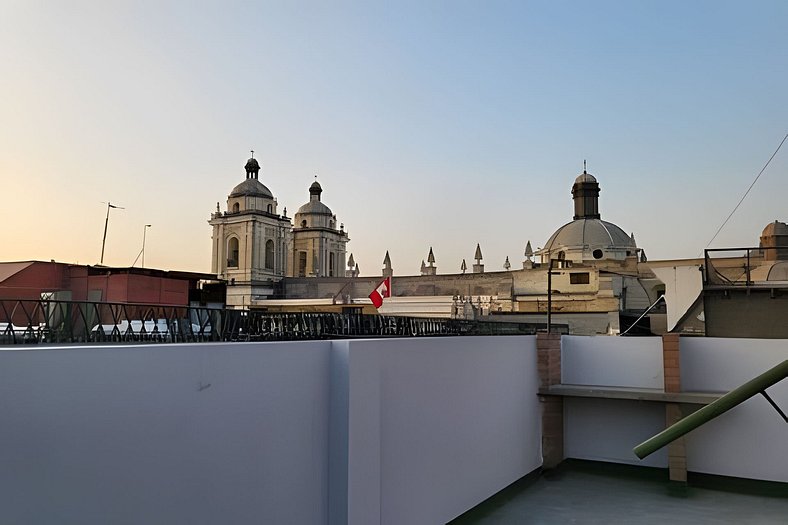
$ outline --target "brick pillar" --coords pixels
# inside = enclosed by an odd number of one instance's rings
[[[564,437],[563,418],[563,398],[559,396],[539,396],[542,404],[542,442],[543,468],[555,468],[563,459],[563,441]],[[553,385],[561,384],[561,334],[538,333],[537,338],[537,353],[540,388],[546,389]]]
[[[674,393],[681,393],[680,354],[680,343],[679,334],[663,334],[663,356],[664,388],[665,392]],[[686,483],[687,479],[686,448],[685,437],[683,436],[668,445],[669,473],[670,480]],[[682,408],[678,403],[666,403],[666,428],[683,418]]]
[[[681,392],[680,377],[680,357],[679,353],[680,343],[678,334],[670,333],[662,335],[663,345],[663,359],[664,381],[664,392],[677,393]]]

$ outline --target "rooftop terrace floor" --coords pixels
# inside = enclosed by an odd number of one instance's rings
[[[668,482],[666,470],[591,462],[567,461],[554,471],[526,477],[451,522],[451,525],[488,524],[660,524],[680,525],[715,524],[788,524],[788,483],[755,482],[747,480],[691,474],[689,485]]]

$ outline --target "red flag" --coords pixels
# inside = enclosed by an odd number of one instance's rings
[[[391,277],[387,277],[382,281],[380,282],[376,288],[372,292],[369,297],[375,307],[379,309],[382,304],[384,298],[391,297]]]

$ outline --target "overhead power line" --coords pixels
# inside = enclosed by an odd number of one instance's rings
[[[707,249],[712,243],[743,202],[760,177],[762,175],[788,138],[788,134],[786,134],[777,148],[760,171],[744,194],[731,212],[723,222],[706,246]]]

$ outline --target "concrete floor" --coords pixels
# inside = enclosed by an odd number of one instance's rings
[[[569,462],[552,472],[540,475],[532,475],[518,482],[451,522],[451,525],[488,524],[649,524],[689,525],[708,524],[788,524],[788,484],[765,483],[697,475],[690,479],[690,486],[668,483],[666,471],[655,469],[585,462]]]

